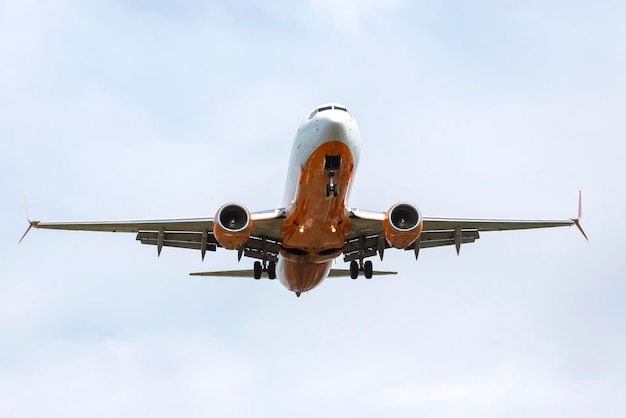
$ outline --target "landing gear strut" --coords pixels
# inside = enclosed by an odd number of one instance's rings
[[[330,197],[331,193],[332,193],[334,197],[337,197],[338,193],[338,189],[336,185],[334,183],[333,176],[330,176],[329,184],[326,185],[326,197]]]
[[[326,155],[325,158],[325,164],[324,168],[328,173],[328,182],[325,189],[325,196],[330,198],[331,194],[335,197],[337,197],[339,191],[337,186],[334,182],[336,171],[340,169],[341,163],[341,156],[330,156]]]

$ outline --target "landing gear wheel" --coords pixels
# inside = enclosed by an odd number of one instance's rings
[[[276,264],[274,261],[270,261],[268,264],[267,273],[268,271],[268,276],[270,280],[274,280],[276,277]]]
[[[364,274],[366,279],[371,279],[373,274],[373,269],[372,262],[368,260],[369,261],[365,261],[364,266]]]
[[[358,276],[359,270],[359,266],[356,260],[352,260],[350,264],[350,276],[352,279],[356,279]]]
[[[328,184],[326,186],[326,197],[330,197],[331,193],[335,197],[339,196],[338,195],[338,190],[336,185],[332,185]]]
[[[261,278],[262,270],[262,266],[260,262],[259,261],[255,261],[253,270],[254,272],[254,279],[258,279],[257,280]]]

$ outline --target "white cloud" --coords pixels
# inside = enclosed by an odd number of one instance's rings
[[[251,371],[245,360],[206,337],[185,337],[167,341],[143,340],[142,343],[97,337],[84,341],[58,341],[30,352],[24,359],[28,364],[16,370],[9,366],[0,379],[0,412],[6,416],[64,416],[68,417],[91,416],[133,416],[147,414],[154,416],[176,415],[195,416],[217,415],[224,416],[244,416],[248,411],[238,402],[251,388]]]
[[[503,404],[510,400],[521,387],[512,374],[500,372],[493,376],[478,378],[475,374],[460,380],[453,380],[441,383],[429,382],[415,386],[391,388],[383,392],[379,397],[379,401],[383,407],[390,408],[441,405],[454,403],[460,405],[484,407],[491,405]]]
[[[310,0],[310,4],[318,18],[322,22],[330,21],[335,28],[339,31],[351,35],[362,35],[366,30],[364,21],[381,15],[389,11],[395,11],[401,8],[404,2],[400,0],[387,1],[375,0],[358,1],[356,0],[342,0],[338,1],[326,0]]]

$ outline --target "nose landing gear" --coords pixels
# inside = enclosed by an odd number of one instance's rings
[[[332,195],[331,194],[335,197],[339,196],[338,195],[338,189],[336,185],[335,185],[333,181],[333,177],[331,175],[329,182],[326,186],[326,194],[325,192],[326,197],[330,197]]]
[[[339,191],[337,186],[334,182],[336,171],[340,169],[341,163],[341,155],[334,156],[330,156],[326,155],[325,158],[325,163],[324,168],[328,175],[328,182],[325,189],[325,194],[327,198],[331,196],[337,197]]]

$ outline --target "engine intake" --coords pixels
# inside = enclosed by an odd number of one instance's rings
[[[383,224],[383,231],[386,239],[392,247],[400,249],[406,248],[418,239],[423,227],[423,219],[418,209],[413,205],[406,203],[398,203],[390,208],[386,214]]]
[[[221,207],[217,212],[214,218],[214,228],[213,233],[218,243],[223,247],[230,250],[235,249],[246,242],[250,236],[252,228],[250,213],[247,208],[242,205],[235,203],[230,203]]]

